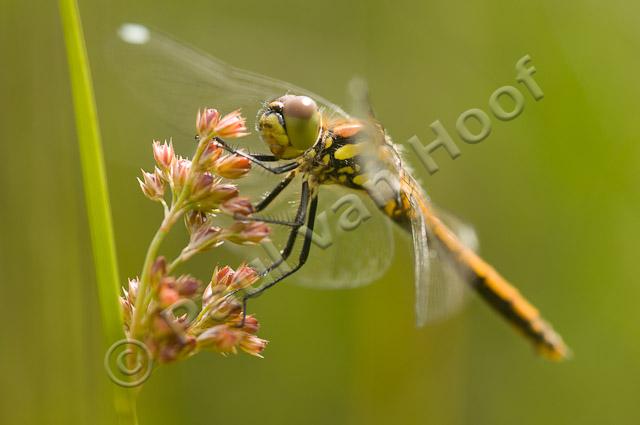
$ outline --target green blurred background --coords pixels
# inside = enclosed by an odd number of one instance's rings
[[[104,56],[105,43],[121,21],[138,21],[166,31],[206,51],[210,46],[230,63],[302,85],[344,103],[346,82],[355,74],[368,79],[378,115],[399,143],[416,134],[426,143],[434,138],[428,125],[439,118],[462,149],[462,156],[453,162],[443,151],[436,154],[441,172],[421,175],[433,200],[476,225],[483,254],[542,309],[574,350],[574,359],[558,365],[545,362],[475,297],[463,313],[442,324],[418,331],[413,325],[410,245],[399,239],[393,268],[376,284],[350,291],[315,291],[285,284],[252,305],[263,325],[261,335],[271,341],[262,360],[243,355],[228,358],[207,354],[156,371],[140,395],[141,424],[259,423],[264,424],[561,424],[637,424],[640,387],[637,245],[640,235],[638,176],[640,153],[638,146],[640,6],[627,2],[420,1],[226,2],[120,1],[80,1],[101,119],[122,280],[137,274],[160,211],[140,195],[134,177],[150,164],[149,143],[161,124],[141,106],[127,102]],[[66,64],[56,2],[5,0],[0,5],[0,292],[2,320],[0,418],[1,424],[114,424],[110,382],[101,366],[104,350],[80,174]],[[474,106],[488,111],[488,95],[504,84],[516,85],[514,63],[529,53],[545,98],[537,103],[525,92],[525,112],[510,123],[493,120],[493,133],[479,145],[466,145],[454,134],[457,115]],[[204,278],[208,272],[204,264],[194,271]]]

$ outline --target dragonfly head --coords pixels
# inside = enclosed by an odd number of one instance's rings
[[[307,96],[285,95],[269,102],[266,107],[259,113],[257,129],[262,139],[276,157],[283,159],[292,159],[298,157],[315,144],[319,138],[322,124],[322,117],[317,104],[314,100]]]

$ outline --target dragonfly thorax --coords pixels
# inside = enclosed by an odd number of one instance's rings
[[[261,137],[275,156],[282,159],[291,159],[299,157],[310,148],[314,146],[319,139],[322,127],[322,116],[317,105],[314,100],[306,96],[285,95],[268,103],[266,108],[259,114],[257,127]]]

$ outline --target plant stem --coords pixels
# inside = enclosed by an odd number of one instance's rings
[[[181,253],[178,257],[173,260],[168,266],[167,273],[169,273],[169,274],[174,271],[177,267],[189,258],[191,256],[186,256]]]
[[[135,339],[139,338],[141,323],[147,310],[150,299],[150,285],[151,271],[153,264],[157,257],[160,246],[162,242],[170,230],[182,213],[181,204],[180,200],[184,197],[180,197],[178,201],[172,206],[166,215],[161,225],[156,232],[148,248],[144,262],[138,290],[138,295],[136,299],[134,312],[131,323],[130,336]]]
[[[77,133],[88,218],[103,327],[108,344],[114,343],[123,337],[123,320],[118,299],[120,287],[116,253],[105,169],[97,114],[83,31],[77,4],[75,0],[59,0],[59,12],[66,46]],[[120,387],[115,387],[115,407],[121,425],[137,425],[135,393]]]

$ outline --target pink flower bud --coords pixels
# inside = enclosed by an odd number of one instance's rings
[[[242,305],[237,299],[233,298],[226,298],[221,301],[216,303],[214,308],[209,312],[209,317],[215,321],[221,322],[228,321],[233,317],[237,323],[237,316],[242,313]]]
[[[232,283],[229,285],[230,289],[243,289],[252,285],[258,280],[258,276],[256,271],[252,268],[246,265],[241,265],[234,274]]]
[[[170,168],[175,158],[174,150],[171,141],[168,145],[165,140],[164,144],[160,144],[160,141],[155,140],[153,143],[153,152],[154,158],[159,168],[164,171],[168,171]]]
[[[163,285],[160,289],[158,296],[158,300],[160,304],[163,308],[169,307],[178,301],[180,297],[177,290],[168,286]]]
[[[216,161],[219,159],[223,152],[223,148],[219,144],[214,141],[210,141],[204,149],[202,154],[199,160],[199,169],[207,171],[214,169]]]
[[[166,275],[167,265],[166,259],[162,255],[156,259],[151,268],[151,279],[154,281],[158,281]]]
[[[243,331],[244,331],[251,334],[256,334],[259,329],[259,323],[257,319],[253,316],[249,315],[250,316],[246,316],[244,324]]]
[[[170,172],[172,186],[174,193],[178,193],[181,191],[185,184],[191,168],[191,161],[180,157],[178,157],[173,163]]]
[[[208,222],[207,214],[199,211],[191,210],[185,216],[185,224],[189,233],[192,234],[196,232]]]
[[[235,185],[229,184],[222,184],[220,183],[215,185],[212,189],[209,199],[217,206],[222,203],[238,195],[238,190]]]
[[[192,234],[187,249],[190,251],[199,252],[218,246],[223,243],[223,239],[221,238],[222,230],[221,228],[214,226],[202,226]]]
[[[208,172],[204,172],[196,176],[193,186],[191,199],[194,201],[199,201],[206,198],[210,193],[214,184],[215,180],[212,174]]]
[[[216,267],[214,271],[212,279],[212,283],[216,286],[220,285],[226,288],[230,285],[233,280],[234,274],[234,270],[230,266],[225,266],[220,269]]]
[[[251,168],[251,164],[250,160],[242,156],[235,154],[227,155],[219,159],[215,164],[215,172],[222,177],[230,179],[236,179],[245,176]]]
[[[232,215],[236,215],[247,216],[254,212],[253,206],[249,198],[237,196],[223,203],[220,207],[222,211],[228,214]]]
[[[195,209],[205,211],[217,208],[224,202],[238,195],[238,190],[234,185],[221,183],[220,179],[216,179],[209,173],[203,173],[196,178],[191,199],[191,201],[197,203]]]
[[[246,120],[241,115],[239,110],[235,110],[221,118],[215,127],[214,131],[216,135],[222,138],[239,138],[248,135],[247,129],[245,124]]]
[[[207,348],[224,353],[236,352],[236,347],[239,345],[243,338],[243,334],[240,330],[231,328],[226,325],[217,325],[205,331],[197,337],[198,345],[203,348]]]
[[[189,275],[182,275],[177,279],[176,284],[178,291],[180,296],[190,297],[196,294],[202,283],[197,279]]]
[[[261,353],[263,352],[268,342],[254,335],[246,334],[240,343],[240,348],[247,353],[258,357],[262,357]]]
[[[213,288],[211,283],[209,283],[203,292],[202,297],[203,306],[207,305],[212,300],[214,293]]]
[[[216,109],[206,108],[201,111],[198,111],[197,117],[196,124],[197,131],[199,136],[203,138],[209,138],[214,131],[216,127],[220,121],[220,113]]]
[[[259,243],[270,234],[270,228],[265,223],[259,222],[235,222],[232,226],[224,231],[224,235],[225,239],[233,243],[244,245],[251,245]]]
[[[163,199],[164,195],[164,181],[162,177],[161,172],[156,168],[153,173],[149,173],[142,170],[143,176],[143,180],[137,179],[142,190],[145,196],[150,199],[156,201]]]

